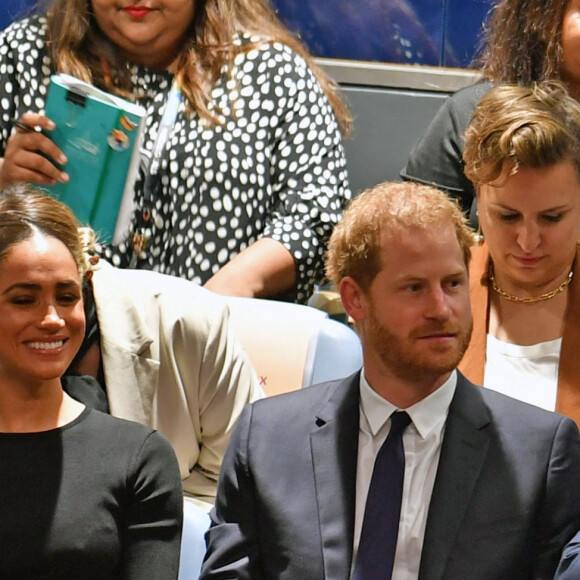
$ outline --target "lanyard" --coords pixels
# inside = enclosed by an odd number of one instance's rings
[[[134,267],[141,253],[147,249],[150,237],[150,228],[148,227],[151,216],[153,199],[160,179],[159,171],[163,155],[171,132],[174,127],[182,97],[181,91],[176,81],[174,80],[168,95],[164,112],[162,116],[158,132],[152,152],[144,183],[143,208],[132,240],[133,248],[133,255],[131,259],[130,267]]]
[[[155,143],[148,173],[148,177],[157,175],[162,154],[170,133],[175,123],[182,97],[182,92],[174,79],[167,100],[165,110],[162,117],[157,137]]]

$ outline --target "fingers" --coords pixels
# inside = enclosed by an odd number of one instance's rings
[[[64,183],[68,182],[68,176],[65,172],[60,170],[48,159],[37,152],[43,149],[41,143],[39,146],[32,150],[17,147],[13,148],[7,147],[4,160],[2,167],[2,176],[1,180],[4,185],[21,181],[26,181],[33,182],[44,185],[54,185],[58,182]]]
[[[53,121],[47,117],[38,113],[26,112],[18,119],[19,123],[26,126],[34,129],[38,128],[44,130],[51,131],[56,127]]]
[[[46,156],[61,164],[66,164],[67,159],[57,146],[46,136],[39,132],[24,133],[16,132],[8,140],[3,163],[1,180],[4,185],[20,181],[30,181],[45,185],[53,185],[58,182],[67,183],[68,175],[51,162]]]
[[[15,124],[17,130],[8,139],[3,163],[0,167],[0,182],[5,186],[18,181],[27,181],[45,185],[53,185],[59,182],[66,183],[69,178],[67,174],[54,164],[51,160],[61,165],[65,165],[68,161],[66,157],[47,135],[43,134],[40,130],[52,131],[55,126],[53,122],[45,116],[35,113],[24,113]]]

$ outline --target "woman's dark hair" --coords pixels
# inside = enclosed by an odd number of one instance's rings
[[[55,238],[64,244],[71,254],[76,263],[80,278],[83,279],[87,268],[87,263],[80,240],[77,221],[70,209],[65,205],[35,189],[31,185],[18,184],[10,187],[0,192],[0,264],[5,258],[11,248],[39,233]]]
[[[484,77],[496,84],[514,84],[525,85],[544,80],[561,80],[562,58],[562,24],[570,0],[500,0],[492,9],[484,28],[485,32],[481,56],[474,63],[482,69]]]

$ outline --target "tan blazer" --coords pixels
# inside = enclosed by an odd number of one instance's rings
[[[558,388],[556,406],[556,411],[574,419],[580,427],[580,272],[576,272],[568,288],[568,303],[565,318],[558,376]],[[489,309],[488,280],[489,254],[485,243],[472,249],[472,258],[469,270],[471,303],[473,315],[473,331],[470,344],[459,366],[460,370],[468,379],[477,384],[483,384]],[[580,264],[578,257],[578,249],[575,263]]]
[[[185,492],[198,500],[199,505],[209,510],[214,500],[222,459],[231,434],[245,405],[263,396],[255,372],[229,327],[228,310],[222,298],[191,282],[151,271],[117,269],[101,260],[95,269],[92,281],[101,337],[101,353],[111,415],[147,424],[164,434],[172,444],[177,455]]]

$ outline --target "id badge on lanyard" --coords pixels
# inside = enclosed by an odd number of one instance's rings
[[[174,80],[167,98],[165,109],[162,117],[144,182],[143,206],[132,239],[133,254],[130,263],[131,268],[135,267],[142,253],[146,251],[149,245],[151,227],[152,208],[160,177],[159,170],[169,137],[175,123],[182,97],[182,93],[175,80]]]

